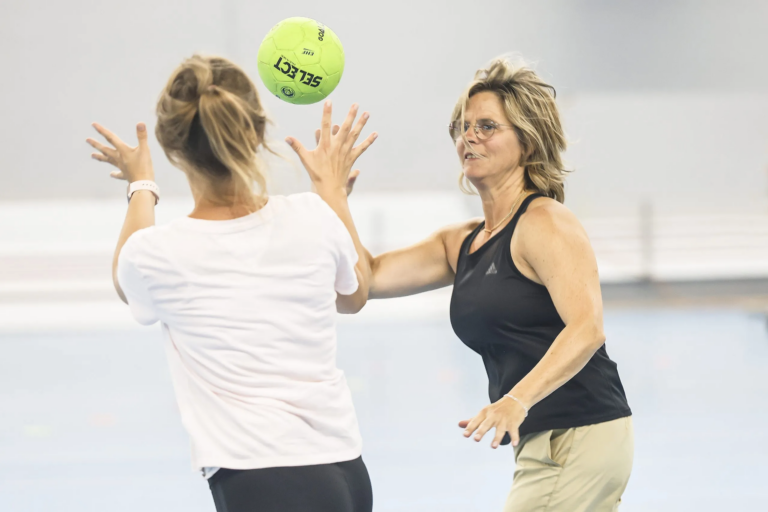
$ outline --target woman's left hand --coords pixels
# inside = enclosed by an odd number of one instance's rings
[[[360,173],[360,169],[355,169],[349,173],[347,180],[346,189],[347,196],[351,195],[356,180]],[[321,130],[317,128],[315,135],[316,145],[320,145]],[[332,130],[332,135],[336,135],[340,129],[340,125],[333,125]],[[316,188],[313,181],[312,188],[313,186],[313,192],[317,192]]]
[[[367,112],[363,113],[357,123],[354,122],[358,112],[357,104],[351,107],[346,119],[337,130],[333,129],[331,120],[332,108],[329,100],[324,106],[320,132],[317,147],[311,151],[307,150],[295,137],[289,137],[285,140],[298,155],[310,178],[316,190],[344,191],[345,195],[349,192],[348,184],[352,167],[357,159],[376,139],[377,134],[373,133],[357,146],[354,145],[357,140],[369,117]]]
[[[509,431],[513,446],[517,446],[519,442],[519,427],[526,417],[526,413],[521,404],[509,398],[503,396],[500,400],[483,408],[478,414],[469,420],[459,421],[459,427],[465,429],[464,436],[469,438],[475,430],[474,440],[480,442],[484,435],[492,428],[496,429],[494,438],[490,446],[494,449],[498,447],[505,434]]]
[[[154,181],[154,172],[148,145],[146,127],[142,122],[137,125],[138,146],[132,147],[126,144],[112,132],[98,124],[94,122],[93,126],[113,147],[102,144],[94,139],[89,138],[85,141],[100,152],[91,154],[94,159],[114,165],[118,169],[111,172],[110,176],[116,179],[126,180],[130,183],[141,180],[147,180]]]

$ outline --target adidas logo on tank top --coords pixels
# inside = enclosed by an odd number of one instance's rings
[[[492,262],[491,266],[488,269],[485,274],[486,275],[493,274],[497,274],[497,270],[494,263]]]

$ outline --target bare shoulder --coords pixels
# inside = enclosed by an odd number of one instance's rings
[[[549,238],[554,236],[559,238],[586,237],[586,232],[577,217],[563,204],[551,198],[541,197],[532,201],[528,209],[520,218],[517,231],[522,239],[539,239],[543,237]]]
[[[483,218],[478,218],[480,217],[448,225],[440,229],[438,232],[441,235],[445,242],[447,247],[456,245],[460,246],[466,237],[483,222]]]
[[[467,237],[483,222],[484,218],[473,218],[468,220],[446,226],[437,232],[441,238],[445,248],[446,257],[452,269],[455,273],[457,267],[458,259],[462,244]]]
[[[518,226],[512,238],[510,250],[520,272],[533,281],[546,286],[563,268],[568,268],[568,272],[575,272],[574,267],[578,262],[588,262],[590,268],[595,266],[594,257],[587,234],[575,215],[566,207],[552,198],[536,198],[531,204],[528,210],[521,216]]]

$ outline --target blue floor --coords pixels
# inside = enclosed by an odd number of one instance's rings
[[[0,512],[164,511],[214,511],[206,483],[189,469],[187,437],[179,421],[158,328],[143,331],[47,335],[2,336],[0,346]],[[764,441],[768,423],[768,337],[764,316],[716,310],[687,312],[637,311],[606,313],[607,351],[617,363],[635,415],[636,453],[633,473],[621,512],[768,510],[768,451]],[[364,457],[372,477],[376,511],[500,512],[513,478],[512,448],[489,449],[489,440],[478,444],[463,438],[456,423],[476,413],[487,401],[482,361],[456,339],[446,321],[341,325],[339,335],[339,365],[345,370],[354,396],[365,444]]]

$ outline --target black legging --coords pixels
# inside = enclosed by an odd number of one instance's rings
[[[367,469],[361,457],[350,461],[328,464],[293,467],[282,467],[246,470],[220,469],[208,480],[217,512],[372,512],[372,489]]]

